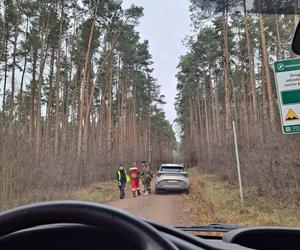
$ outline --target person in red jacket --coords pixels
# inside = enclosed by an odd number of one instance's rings
[[[135,162],[134,161],[132,165],[129,169],[129,171],[128,173],[130,177],[131,184],[131,188],[133,195],[133,197],[136,197],[136,193],[137,191],[137,195],[140,196],[140,185],[139,187],[140,173],[141,171],[137,166]]]

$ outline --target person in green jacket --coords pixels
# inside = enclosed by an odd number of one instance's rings
[[[145,193],[147,188],[146,187],[145,177],[146,163],[147,165],[146,161],[142,161],[142,167],[143,165],[142,170],[140,175],[142,182],[143,186],[144,190],[143,188],[143,193]]]
[[[151,182],[153,178],[153,176],[151,172],[150,166],[147,164],[145,167],[143,177],[144,181],[143,181],[145,184],[145,195],[151,194]]]
[[[125,189],[126,183],[130,182],[130,178],[127,173],[123,165],[124,164],[120,164],[119,168],[117,172],[117,179],[120,192],[120,199],[124,199],[125,197]]]

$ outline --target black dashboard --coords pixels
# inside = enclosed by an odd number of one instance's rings
[[[265,227],[242,228],[226,232],[223,237],[206,237],[202,234],[198,236],[188,234],[156,224],[150,223],[154,226],[174,243],[182,250],[199,249],[204,249],[241,250],[251,249],[266,250],[281,250],[300,249],[300,229],[298,228]]]
[[[6,250],[64,250],[68,249],[77,250],[87,250],[110,249],[135,250],[143,249],[136,245],[134,235],[129,235],[125,231],[123,236],[107,230],[85,225],[75,224],[59,224],[53,225],[36,227],[20,231],[1,238],[0,241],[1,249]],[[207,239],[185,233],[175,229],[170,228],[160,225],[151,223],[162,235],[172,242],[181,250],[190,250],[195,249],[203,250],[208,249],[213,250],[217,249],[232,250],[260,249],[265,250],[285,250],[293,248],[297,249],[300,245],[300,230],[285,228],[244,228],[231,231],[225,234],[223,238],[215,239]]]
[[[244,250],[248,249],[269,250],[285,250],[293,248],[297,249],[300,245],[300,229],[294,228],[243,228],[235,229],[225,233],[223,237],[214,236],[216,237],[197,236],[175,229],[151,222],[143,220],[125,212],[111,207],[99,204],[75,201],[60,201],[35,204],[13,209],[0,214],[0,250],[96,250],[100,249],[143,250],[230,250]]]

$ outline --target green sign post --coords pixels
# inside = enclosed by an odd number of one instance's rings
[[[286,134],[300,133],[300,59],[292,59],[288,60],[278,61],[274,63],[274,67],[276,84],[280,111],[282,128],[283,133]]]

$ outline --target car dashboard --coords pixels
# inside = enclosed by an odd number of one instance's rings
[[[202,235],[194,235],[190,232],[191,228],[172,228],[139,218],[124,211],[100,204],[77,201],[53,201],[28,205],[0,213],[0,250],[96,250],[101,249],[144,250],[215,250],[242,250],[247,249],[270,250],[287,250],[300,245],[300,228],[279,228],[273,227],[239,228],[235,225],[212,224],[207,226],[193,228],[194,232]],[[209,236],[209,233],[222,232],[226,231],[223,236]]]
[[[113,231],[109,232],[107,230],[85,225],[75,224],[56,224],[36,227],[20,231],[0,238],[1,249],[6,250],[64,250],[68,249],[77,250],[119,249],[126,250],[142,249],[135,245],[134,235],[128,235],[126,231],[122,236],[113,233]],[[195,249],[204,250],[208,249],[212,250],[216,249],[233,250],[260,249],[267,250],[279,250],[292,249],[294,247],[298,248],[300,241],[300,230],[296,229],[282,228],[242,228],[225,233],[224,237],[214,237],[198,236],[183,232],[179,230],[171,228],[150,222],[146,222],[154,227],[166,238],[177,246],[181,250],[190,250]]]
[[[194,235],[185,233],[156,224],[151,223],[180,249],[183,250],[200,249],[233,250],[244,250],[248,249],[269,250],[283,250],[298,249],[300,245],[300,228],[267,227],[263,227],[241,228],[229,231],[222,236],[211,236],[201,233],[201,235]]]

